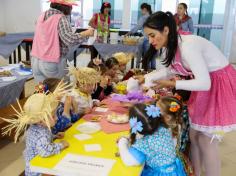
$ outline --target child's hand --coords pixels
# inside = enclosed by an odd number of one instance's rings
[[[70,96],[66,96],[66,98],[64,104],[64,110],[63,114],[65,114],[68,118],[70,115],[70,111],[72,104],[72,97]]]
[[[58,139],[60,139],[64,138],[64,132],[58,132],[55,137]]]
[[[119,137],[116,141],[117,145],[118,145],[119,141],[123,140],[121,141],[127,141],[127,145],[129,142],[129,138],[124,136]]]
[[[77,114],[78,112],[78,103],[74,100],[72,100],[72,106],[73,112]]]
[[[98,100],[94,100],[93,102],[93,106],[99,107],[101,104],[102,103]]]
[[[61,142],[63,145],[63,149],[68,148],[69,147],[69,143],[67,141],[63,140]]]
[[[102,78],[100,84],[101,87],[104,87],[108,85],[109,78],[106,76]]]
[[[112,82],[113,82],[117,83],[121,80],[116,76],[112,78]]]
[[[92,108],[85,108],[84,110],[84,114],[88,114],[92,112]]]

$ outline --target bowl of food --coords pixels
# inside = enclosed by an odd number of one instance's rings
[[[128,123],[129,121],[129,116],[126,114],[118,114],[114,113],[107,116],[107,121],[111,123],[120,124]]]

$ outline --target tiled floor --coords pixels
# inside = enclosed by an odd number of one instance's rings
[[[0,142],[0,176],[18,176],[24,169],[24,162],[22,154],[24,147],[24,142],[23,140],[15,144],[10,141],[6,139],[1,139]],[[222,163],[222,176],[236,176],[236,132],[232,132],[228,134],[227,134],[224,139],[222,143],[220,145],[220,151]],[[77,58],[77,64],[80,66],[86,66],[89,60],[89,56],[87,54],[83,54]],[[28,95],[32,94],[34,86],[34,81],[29,81],[31,82],[28,82],[25,89],[26,91],[26,95]]]

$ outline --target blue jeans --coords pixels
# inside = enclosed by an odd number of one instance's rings
[[[143,41],[140,42],[138,46],[138,52],[137,56],[136,67],[138,68],[140,67],[141,59],[148,50],[150,46],[148,39],[145,36],[143,40]],[[156,56],[154,56],[150,62],[149,65],[149,69],[156,69]]]
[[[60,58],[60,62],[59,63],[47,62],[42,60],[35,57],[32,57],[31,59],[32,63],[31,64],[33,72],[34,80],[35,78],[36,83],[43,82],[45,79],[50,78],[55,78],[62,79],[66,74],[66,70],[65,70],[67,65],[66,64],[66,59],[64,58]]]

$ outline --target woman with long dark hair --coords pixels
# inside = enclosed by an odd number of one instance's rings
[[[43,82],[47,78],[58,78],[60,79],[64,77],[66,73],[65,71],[67,58],[66,57],[70,46],[82,43],[86,41],[88,37],[93,35],[93,29],[89,29],[86,31],[79,33],[73,33],[71,28],[70,23],[67,17],[71,14],[72,6],[76,4],[74,0],[50,0],[50,9],[45,12],[39,17],[37,21],[31,54],[32,58],[32,64],[33,74],[36,82]]]
[[[157,12],[148,18],[144,25],[144,31],[148,37],[151,45],[157,50],[163,48],[165,56],[162,62],[166,67],[161,70],[150,73],[144,76],[143,80],[140,76],[138,81],[142,82],[145,78],[145,86],[150,87],[154,86],[159,89],[165,87],[171,87],[183,90],[192,91],[188,103],[188,107],[191,124],[190,134],[191,146],[191,158],[194,168],[196,176],[200,175],[202,166],[204,167],[206,176],[220,176],[220,159],[218,149],[218,143],[224,133],[231,131],[236,129],[236,111],[235,107],[236,101],[236,71],[219,49],[209,41],[199,36],[191,35],[178,35],[176,28],[176,24],[173,15],[169,12]],[[184,76],[193,75],[193,79],[187,80],[169,80],[169,78],[176,74],[182,75]]]

